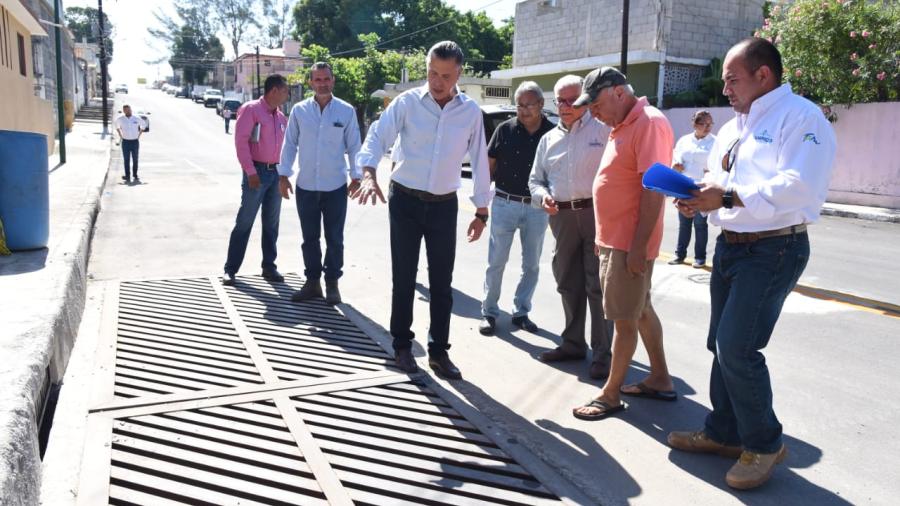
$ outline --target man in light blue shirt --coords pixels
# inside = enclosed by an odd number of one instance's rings
[[[400,155],[391,177],[389,204],[393,291],[390,328],[397,365],[404,372],[416,372],[417,366],[411,352],[414,295],[421,242],[425,241],[428,266],[430,301],[429,366],[440,375],[450,379],[461,379],[460,372],[447,355],[452,298],[451,282],[455,259],[458,202],[456,192],[460,186],[461,162],[466,152],[470,155],[474,188],[471,198],[477,209],[468,229],[468,242],[477,241],[486,225],[491,194],[490,181],[482,113],[476,102],[459,92],[456,85],[462,72],[463,52],[455,42],[445,41],[434,44],[426,57],[428,84],[403,93],[393,100],[383,113],[376,128],[370,130],[357,159],[364,172],[361,186],[353,196],[362,204],[385,200],[376,178],[376,169],[382,157],[399,136]]]
[[[299,161],[296,187],[297,206],[302,232],[302,248],[306,281],[303,287],[292,295],[292,301],[299,302],[322,296],[321,279],[324,270],[326,302],[333,305],[342,302],[337,280],[342,276],[343,258],[343,233],[346,215],[348,193],[358,188],[361,174],[354,161],[360,148],[360,134],[355,109],[345,101],[333,96],[334,76],[329,63],[319,62],[311,66],[309,84],[315,95],[296,104],[291,111],[278,170],[280,175],[279,187],[283,198],[289,199],[295,157]],[[324,265],[320,243],[323,223],[326,246]],[[348,174],[351,181],[348,189],[347,181]]]

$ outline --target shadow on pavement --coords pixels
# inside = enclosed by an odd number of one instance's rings
[[[0,256],[0,276],[6,276],[23,274],[38,271],[45,267],[49,252],[49,248],[40,248],[42,249],[23,251],[15,251],[11,256]]]

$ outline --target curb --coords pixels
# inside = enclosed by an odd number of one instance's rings
[[[862,211],[840,209],[833,207],[825,206],[822,207],[820,215],[852,218],[873,221],[891,223],[900,223],[900,211],[889,209],[876,211],[860,210]]]
[[[42,462],[39,448],[38,425],[41,415],[38,411],[42,402],[42,393],[48,379],[53,383],[61,382],[76,338],[86,300],[87,270],[94,225],[100,210],[102,193],[105,186],[111,158],[111,143],[101,150],[85,153],[90,158],[98,158],[99,164],[104,165],[103,175],[83,189],[83,198],[72,221],[63,225],[59,241],[50,245],[56,250],[47,256],[45,266],[40,274],[41,293],[40,300],[30,300],[27,292],[23,297],[23,304],[39,303],[43,309],[18,329],[11,341],[20,344],[16,358],[26,360],[10,364],[2,371],[9,380],[7,394],[8,402],[4,402],[0,414],[0,504],[19,505],[39,504]]]

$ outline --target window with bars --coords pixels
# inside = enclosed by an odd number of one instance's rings
[[[485,97],[496,98],[510,98],[510,87],[489,86],[485,86],[484,93]]]

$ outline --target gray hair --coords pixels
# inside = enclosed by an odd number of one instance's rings
[[[334,73],[332,67],[329,63],[323,61],[319,61],[312,64],[309,69],[309,78],[312,79],[313,73],[315,71],[325,70],[327,69],[334,78]]]
[[[429,50],[426,57],[426,62],[430,62],[435,57],[442,60],[454,60],[458,66],[462,66],[464,59],[464,54],[459,45],[455,42],[447,40],[439,42],[433,45]]]
[[[564,76],[558,80],[554,86],[554,96],[558,96],[558,93],[561,89],[576,85],[580,87],[583,85],[583,78],[579,76],[573,74],[569,74]]]
[[[534,94],[537,99],[543,103],[544,99],[543,95],[543,91],[538,84],[533,81],[523,81],[518,87],[515,92],[514,99],[517,103],[520,97],[523,93],[530,92]]]

